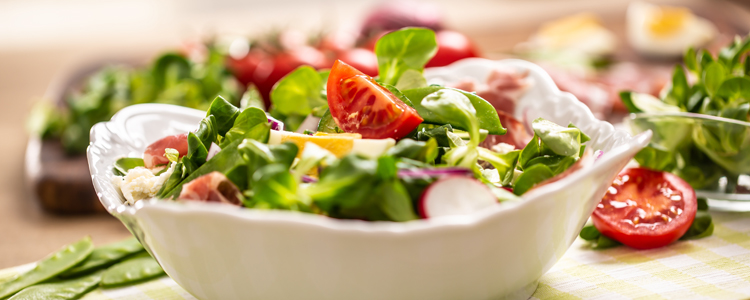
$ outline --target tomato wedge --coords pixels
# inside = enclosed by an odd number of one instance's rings
[[[379,85],[375,80],[338,59],[332,67],[327,83],[327,98],[331,115],[339,128],[348,133],[359,133],[364,138],[378,139],[389,138],[399,139],[409,134],[423,121],[414,108],[410,107],[385,88]]]
[[[624,171],[619,175],[593,213],[592,218],[595,227],[603,234],[633,248],[640,249],[646,249],[655,248],[667,245],[679,239],[690,227],[695,217],[697,210],[697,201],[695,192],[689,184],[677,176],[670,173],[641,168],[632,168]]]
[[[164,156],[166,147],[175,149],[179,152],[179,156],[181,157],[187,154],[188,150],[187,133],[182,134],[179,134],[165,137],[151,144],[145,149],[143,157],[145,167],[150,168],[160,165],[169,163],[169,159]]]

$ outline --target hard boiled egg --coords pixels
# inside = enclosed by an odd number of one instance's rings
[[[633,48],[646,55],[659,56],[680,56],[690,47],[700,47],[711,41],[715,36],[717,31],[714,25],[710,22],[693,14],[689,9],[683,7],[655,5],[643,2],[635,2],[630,4],[627,11],[627,33],[629,41]]]
[[[542,25],[535,35],[531,37],[529,44],[525,47],[540,49],[557,52],[560,51],[573,52],[588,56],[604,56],[610,54],[615,50],[616,44],[616,39],[613,33],[604,27],[596,16],[590,13],[582,13],[570,16],[548,22]]]
[[[310,135],[284,131],[271,130],[269,138],[268,144],[273,145],[277,145],[288,141],[296,144],[299,148],[298,154],[301,154],[307,142],[313,143],[320,147],[329,151],[340,158],[350,153],[356,153],[371,158],[375,158],[380,156],[385,153],[388,149],[395,145],[395,139],[362,139],[361,135],[348,133],[331,134],[318,132],[314,135]]]

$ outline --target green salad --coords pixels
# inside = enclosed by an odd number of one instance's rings
[[[337,218],[377,221],[407,221],[416,219],[469,213],[505,201],[519,201],[519,196],[551,179],[561,176],[584,156],[588,136],[573,125],[563,126],[541,119],[532,121],[533,138],[522,150],[503,143],[489,149],[478,146],[488,134],[499,135],[506,133],[493,106],[473,93],[435,85],[429,87],[421,71],[437,49],[434,31],[418,28],[406,28],[383,36],[375,47],[381,76],[372,78],[338,60],[330,70],[316,71],[308,67],[300,67],[281,80],[271,93],[273,107],[270,113],[251,105],[241,108],[218,96],[208,107],[206,115],[192,132],[165,137],[147,147],[142,158],[121,158],[113,166],[113,184],[120,189],[129,203],[152,197],[185,201],[217,202],[257,209],[290,210],[324,215]],[[284,128],[305,132],[294,133]]]
[[[70,154],[84,153],[89,143],[89,131],[94,124],[108,120],[118,111],[125,106],[142,103],[168,103],[205,110],[217,94],[234,103],[240,103],[242,88],[225,67],[225,56],[214,47],[209,47],[206,56],[199,60],[193,60],[180,53],[166,53],[154,60],[149,67],[142,68],[120,65],[107,66],[91,75],[80,88],[70,91],[64,95],[64,103],[39,102],[33,109],[28,121],[29,130],[42,138],[55,138],[60,140],[65,150]]]
[[[675,173],[696,189],[715,191],[725,193],[736,193],[739,176],[750,173],[750,138],[747,125],[750,109],[750,60],[746,59],[746,54],[750,49],[750,38],[742,39],[738,37],[731,45],[723,49],[715,56],[705,50],[699,51],[689,49],[685,55],[684,64],[675,67],[671,84],[662,94],[661,99],[647,95],[628,92],[621,93],[622,101],[632,113],[638,113],[631,123],[638,130],[651,129],[655,134],[651,145],[637,154],[635,158],[642,166]],[[693,113],[699,115],[687,115],[682,113]]]

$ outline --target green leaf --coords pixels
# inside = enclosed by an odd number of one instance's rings
[[[706,198],[702,197],[698,197],[697,200],[698,211],[708,211],[708,202]]]
[[[210,148],[211,142],[218,142],[218,127],[216,126],[217,122],[215,116],[209,115],[200,121],[199,128],[193,133],[200,141],[206,149]]]
[[[206,163],[208,152],[208,150],[197,136],[197,135],[192,132],[188,133],[188,153],[183,160],[184,166],[185,164],[187,174],[190,174],[201,166]]]
[[[586,241],[590,242],[592,249],[600,250],[614,247],[622,245],[618,242],[601,234],[593,225],[587,225],[581,230],[580,237]]]
[[[707,211],[699,210],[696,215],[691,225],[688,230],[680,239],[681,240],[700,239],[712,235],[714,228],[711,215]]]
[[[583,239],[587,241],[594,241],[598,240],[601,235],[601,234],[595,226],[591,225],[588,225],[583,227],[581,231],[579,236]]]
[[[636,106],[633,102],[632,96],[635,94],[629,91],[623,91],[619,94],[621,100],[623,104],[627,109],[630,113],[635,113],[642,112],[642,110]]]
[[[477,169],[477,160],[479,157],[478,147],[472,146],[455,146],[445,153],[441,158],[443,162],[449,166],[458,166],[470,169]]]
[[[423,118],[425,123],[440,125],[450,124],[452,127],[468,131],[470,128],[461,127],[451,119],[446,119],[438,115],[423,107],[421,103],[426,96],[434,93],[440,90],[446,89],[460,92],[469,99],[476,112],[476,117],[479,122],[479,128],[488,130],[489,134],[498,135],[506,134],[506,129],[502,127],[497,112],[493,106],[488,102],[475,94],[455,89],[436,86],[429,86],[429,87],[405,90],[401,91],[406,97],[411,100],[419,115]]]
[[[268,119],[265,113],[258,108],[250,107],[240,113],[234,122],[232,128],[228,131],[222,144],[222,150],[227,144],[244,139],[251,139],[266,142],[270,133],[270,124],[268,124]]]
[[[721,63],[717,62],[711,62],[704,70],[702,76],[702,80],[704,84],[709,96],[713,97],[717,92],[719,88],[725,80],[728,75],[728,71]]]
[[[253,107],[261,109],[262,111],[266,111],[266,107],[261,95],[256,86],[251,83],[247,88],[247,89],[243,94],[240,101],[240,110],[244,111],[248,108]]]
[[[620,95],[624,105],[628,108],[629,111],[633,113],[642,112],[680,112],[681,110],[678,106],[666,103],[651,95],[645,94],[626,92],[622,92]]]
[[[211,104],[207,112],[206,117],[213,115],[216,121],[215,124],[217,131],[218,135],[224,136],[230,128],[232,128],[236,118],[240,114],[240,110],[220,96],[217,96]]]
[[[689,96],[688,97],[689,88],[685,74],[681,65],[676,65],[673,72],[672,83],[666,98],[664,100],[665,103],[673,105],[679,107],[685,107]]]
[[[125,176],[128,171],[136,167],[145,167],[144,162],[142,158],[124,157],[115,161],[113,170],[116,175],[121,176]]]
[[[553,177],[554,177],[554,173],[552,171],[548,166],[541,164],[535,164],[525,169],[523,173],[517,178],[515,183],[513,192],[517,195],[522,195],[535,186],[544,181]]]
[[[650,144],[637,153],[634,158],[638,162],[640,166],[651,169],[669,172],[673,170],[677,165],[677,161],[676,154],[663,149],[656,144]]]
[[[539,164],[545,165],[550,168],[550,169],[555,176],[565,171],[577,161],[577,157],[573,156],[546,155],[545,155],[534,158],[527,162],[525,168],[528,168],[534,165]]]
[[[183,173],[182,175],[183,179],[171,189],[164,188],[159,193],[159,198],[174,198],[179,195],[184,184],[213,171],[217,171],[224,174],[233,169],[240,164],[244,164],[244,161],[238,151],[238,147],[242,140],[237,140],[226,146],[210,160],[192,172]]]
[[[490,163],[497,171],[501,181],[502,185],[509,185],[513,178],[517,163],[521,150],[515,150],[504,153],[497,153],[481,147],[479,149],[479,159]]]
[[[396,163],[396,159],[391,156],[382,156],[377,159],[378,163],[375,176],[379,179],[386,180],[396,178],[398,170]]]
[[[592,243],[592,249],[601,250],[615,247],[623,245],[621,243],[615,240],[603,235],[602,235],[597,239],[596,243]]]
[[[400,222],[415,220],[418,218],[414,211],[410,197],[404,185],[395,179],[383,181],[375,190],[373,197],[380,199],[379,204],[380,209],[393,221]]]
[[[395,87],[400,90],[420,88],[426,87],[428,86],[427,82],[425,78],[422,74],[422,72],[412,69],[408,69],[403,73],[401,77],[396,84]]]
[[[534,158],[542,155],[541,148],[541,141],[539,137],[535,134],[532,138],[530,142],[522,149],[519,155],[518,165],[522,171],[528,166],[530,161]]]
[[[166,53],[157,59],[154,64],[151,71],[154,87],[158,90],[171,86],[173,86],[183,79],[190,77],[191,64],[184,56],[174,53]]]
[[[176,162],[180,159],[179,158],[180,155],[178,150],[171,148],[165,148],[165,152],[164,156],[167,157],[170,162]]]
[[[694,113],[699,111],[703,103],[706,98],[705,88],[700,84],[695,84],[691,89],[691,95],[688,100],[686,108],[688,112],[694,112]]]
[[[433,138],[429,138],[426,142],[422,141],[416,141],[412,139],[402,139],[393,147],[388,150],[386,154],[387,155],[400,158],[407,158],[427,163],[433,163],[438,155],[438,145],[437,140]]]
[[[276,84],[271,92],[270,98],[274,106],[274,110],[280,114],[286,116],[291,115],[306,116],[311,113],[313,108],[328,104],[320,98],[320,92],[323,85],[321,77],[315,69],[310,66],[305,65],[296,69],[284,77]]]
[[[297,194],[298,182],[289,171],[288,167],[282,164],[274,163],[262,167],[255,171],[252,180],[252,188],[253,194],[251,199],[245,204],[247,207],[280,209],[302,211],[309,211],[309,201]]]
[[[725,99],[727,104],[736,102],[745,103],[750,101],[750,78],[746,77],[734,77],[723,81],[717,90],[715,96],[720,98]]]
[[[684,57],[684,61],[686,68],[694,74],[699,75],[697,74],[701,74],[701,70],[698,63],[697,59],[697,55],[695,49],[691,47],[685,52]]]
[[[719,58],[724,64],[724,65],[728,66],[730,71],[733,71],[735,67],[739,64],[740,60],[744,54],[750,50],[750,38],[745,38],[744,40],[737,36],[733,42],[731,46],[721,49],[719,54]]]
[[[435,34],[432,30],[421,28],[404,28],[387,34],[380,38],[376,43],[374,51],[378,60],[379,79],[385,84],[392,85],[396,85],[404,72],[408,70],[414,70],[421,73],[428,61],[434,56],[437,51],[437,43]]]
[[[712,57],[711,53],[704,49],[702,51],[701,49],[700,57],[699,61],[701,69],[705,69],[710,63],[714,61],[713,57]]]
[[[453,132],[453,127],[449,124],[438,126],[427,124],[421,124],[418,128],[413,137],[414,140],[423,141],[427,141],[432,138],[435,139],[439,147],[450,147],[450,139],[448,136],[448,132]]]
[[[382,85],[389,91],[406,104],[411,107],[414,107],[414,105],[409,98],[404,95],[399,89],[394,86],[388,85]]]
[[[441,118],[449,120],[461,128],[466,128],[470,136],[470,144],[476,147],[479,143],[480,138],[479,133],[479,122],[476,116],[477,112],[468,98],[458,91],[446,89],[442,89],[426,96],[421,101],[421,106],[430,111],[434,114]]]
[[[545,146],[550,148],[555,154],[563,156],[574,156],[577,158],[580,151],[582,131],[575,127],[563,127],[554,123],[541,118],[538,118],[532,122],[532,127],[534,132]]]
[[[156,194],[156,198],[167,198],[168,194],[167,192],[171,191],[179,185],[182,181],[188,174],[185,172],[185,168],[183,162],[178,162],[175,166],[172,175],[167,179],[159,190]]]
[[[333,118],[329,110],[326,110],[324,114],[319,121],[317,130],[318,132],[331,133],[343,133],[343,130],[340,129]]]

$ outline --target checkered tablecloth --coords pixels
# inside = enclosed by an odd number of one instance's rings
[[[649,250],[637,250],[621,247],[604,250],[590,250],[584,241],[578,239],[561,260],[542,278],[532,299],[742,299],[750,299],[750,213],[734,213],[712,212],[715,228],[713,236],[697,240],[679,242],[664,248]],[[166,276],[138,285],[115,289],[98,289],[86,295],[83,300],[182,299],[196,299]],[[30,264],[0,271],[0,282],[28,268]]]

